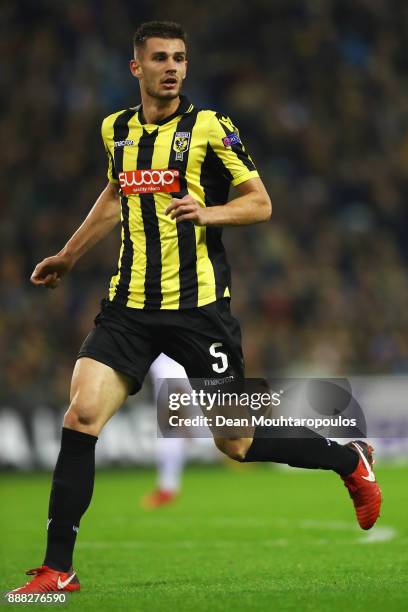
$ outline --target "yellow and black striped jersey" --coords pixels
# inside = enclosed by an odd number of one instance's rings
[[[197,109],[182,95],[179,107],[173,115],[153,125],[144,123],[142,108],[138,107],[120,111],[105,118],[102,124],[102,135],[108,158],[108,177],[111,182],[119,183],[121,198],[122,241],[117,272],[111,279],[109,299],[125,306],[143,309],[183,309],[206,305],[222,297],[230,297],[230,272],[221,238],[222,229],[218,227],[198,227],[188,220],[177,223],[164,213],[172,197],[182,197],[189,194],[202,206],[226,204],[230,186],[239,184],[259,175],[240,139],[239,132],[230,119],[211,110]]]

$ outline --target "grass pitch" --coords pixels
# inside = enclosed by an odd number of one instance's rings
[[[386,502],[377,527],[369,532],[362,532],[356,524],[351,501],[339,478],[331,473],[273,469],[268,464],[239,468],[190,468],[186,471],[182,496],[173,506],[147,512],[139,507],[139,497],[153,488],[154,471],[115,471],[97,473],[93,504],[82,521],[75,558],[75,566],[81,581],[81,592],[72,594],[64,609],[75,610],[169,612],[174,610],[190,612],[317,611],[400,611],[408,609],[408,537],[407,514],[408,503],[407,468],[387,467],[376,470]],[[41,564],[44,551],[44,538],[50,478],[50,474],[28,475],[0,475],[2,548],[0,567],[1,592],[25,582],[24,570]],[[50,606],[31,605],[36,609]]]

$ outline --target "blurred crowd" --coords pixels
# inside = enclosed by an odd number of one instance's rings
[[[100,138],[100,125],[104,115],[139,103],[138,87],[128,70],[133,30],[145,19],[171,19],[181,21],[189,34],[189,76],[185,88],[193,102],[231,115],[270,192],[274,209],[271,223],[224,231],[234,276],[232,308],[243,328],[248,375],[321,375],[406,372],[408,366],[407,223],[404,201],[408,193],[408,4],[402,0],[235,0],[194,3],[183,0],[41,0],[37,2],[3,0],[1,13],[1,145],[0,380],[2,402],[67,402],[70,374],[78,348],[90,328],[117,262],[119,236],[115,233],[86,256],[56,291],[44,291],[30,285],[29,277],[36,262],[58,251],[81,221],[106,183],[105,156]]]

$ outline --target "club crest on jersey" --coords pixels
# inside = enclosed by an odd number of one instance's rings
[[[190,132],[176,132],[174,138],[173,145],[173,149],[176,153],[175,160],[183,160],[184,153],[189,149],[190,139]]]

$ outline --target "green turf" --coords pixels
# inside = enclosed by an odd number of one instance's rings
[[[119,471],[98,473],[92,506],[82,521],[75,561],[82,588],[81,593],[73,594],[64,609],[76,610],[221,612],[284,611],[392,611],[408,609],[408,529],[406,520],[408,503],[407,468],[385,467],[378,471],[385,499],[384,509],[377,528],[367,533],[357,529],[350,500],[339,479],[332,473],[274,470],[267,466],[246,466],[242,469],[220,468],[189,468],[185,474],[183,495],[175,505],[152,512],[145,512],[138,505],[139,496],[151,488],[154,481],[153,471]],[[17,586],[25,580],[23,570],[41,564],[50,475],[7,475],[0,476],[1,498],[2,553],[0,565],[1,591]],[[373,536],[389,540],[366,541]],[[34,609],[51,609],[35,604]]]

